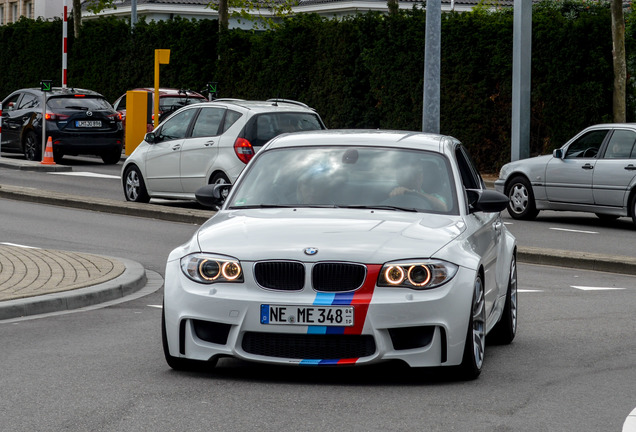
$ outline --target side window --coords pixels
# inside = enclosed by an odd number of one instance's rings
[[[228,109],[226,113],[225,120],[223,124],[223,129],[221,133],[225,133],[242,115],[241,113],[231,110]]]
[[[214,136],[218,135],[219,128],[222,121],[225,109],[219,108],[213,108],[202,108],[195,122],[192,132],[192,137],[199,137]]]
[[[462,145],[458,145],[455,152],[462,180],[463,185],[465,189],[482,189],[482,182],[477,170],[471,158]]]
[[[25,93],[19,104],[18,110],[19,109],[30,109],[38,106],[39,102],[36,96],[28,93]]]
[[[160,138],[163,140],[172,140],[185,138],[191,121],[197,109],[187,109],[172,117],[163,124],[160,133]]]
[[[3,105],[3,110],[7,112],[13,111],[18,109],[18,105],[17,104],[19,99],[22,95],[22,93],[18,93],[10,98],[10,99],[6,100]]]
[[[126,95],[124,95],[117,101],[115,103],[114,109],[117,110],[125,110],[126,108]]]
[[[621,159],[636,158],[636,152],[634,149],[634,144],[636,141],[636,132],[628,130],[623,130],[619,129],[614,131],[609,141],[605,155],[605,159]]]
[[[597,154],[609,130],[596,130],[587,133],[577,139],[577,140],[570,144],[565,155],[565,159],[582,158],[594,158]]]

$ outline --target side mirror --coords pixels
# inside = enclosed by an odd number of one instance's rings
[[[149,132],[151,133],[146,133],[146,135],[144,137],[144,141],[145,141],[150,144],[157,142],[157,138],[153,132]]]
[[[499,192],[493,190],[479,189],[467,189],[466,192],[471,213],[479,211],[489,213],[495,213],[500,212],[506,209],[509,200],[507,196]]]
[[[563,150],[561,149],[557,149],[553,150],[553,157],[555,158],[562,159],[563,157]]]
[[[215,207],[221,205],[227,197],[233,185],[225,182],[224,184],[209,184],[196,190],[195,195],[197,202],[206,207]]]

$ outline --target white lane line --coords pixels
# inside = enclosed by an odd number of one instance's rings
[[[569,232],[577,233],[592,234],[598,234],[598,232],[581,230],[568,229],[560,228],[550,228],[548,229],[555,230]]]
[[[37,247],[35,247],[23,245],[11,243],[5,242],[0,242],[0,244],[6,245],[9,246],[19,247],[23,248],[40,249]]]
[[[162,309],[162,305],[146,305],[149,307],[158,308],[158,309]]]
[[[571,286],[571,288],[573,288],[585,291],[603,291],[620,290],[624,290],[627,288],[615,287],[600,287],[580,286]]]
[[[543,290],[538,290],[522,289],[518,289],[518,292],[521,293],[534,293],[543,292]]]
[[[48,174],[57,175],[75,176],[82,177],[107,178],[110,179],[120,179],[120,176],[109,175],[89,172],[51,172]]]

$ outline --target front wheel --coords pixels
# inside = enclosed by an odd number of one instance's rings
[[[630,203],[631,214],[634,225],[636,225],[636,193],[634,193],[631,198]]]
[[[30,161],[41,161],[41,143],[39,143],[38,137],[34,131],[29,131],[26,135],[24,140],[23,151],[26,159]]]
[[[123,185],[125,196],[127,201],[146,203],[150,202],[150,197],[148,193],[142,176],[139,170],[136,166],[129,166],[124,173]]]
[[[527,179],[523,177],[516,177],[511,180],[506,189],[506,194],[509,200],[507,208],[508,212],[512,218],[517,219],[531,220],[535,218],[539,212],[536,208],[534,196],[531,185]]]
[[[467,332],[462,362],[459,368],[460,374],[463,379],[470,380],[476,379],[480,374],[482,369],[485,351],[485,327],[486,319],[485,296],[482,278],[479,274],[475,280],[472,300],[470,317]]]

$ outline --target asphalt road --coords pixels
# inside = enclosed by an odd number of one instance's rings
[[[199,373],[180,373],[170,370],[163,360],[160,343],[161,290],[139,299],[91,311],[0,323],[0,387],[4,393],[0,400],[0,430],[25,431],[89,430],[94,431],[209,430],[406,431],[602,431],[619,430],[636,403],[633,387],[636,380],[636,317],[636,278],[629,276],[519,263],[519,333],[512,346],[487,346],[485,369],[478,381],[458,383],[451,374],[436,370],[421,372],[390,365],[345,369],[281,368],[224,359],[214,371]],[[162,275],[167,253],[194,233],[195,225],[0,199],[1,241],[46,248],[82,251],[131,259]],[[602,226],[592,219],[565,221],[557,219],[507,225],[519,237],[519,243],[549,244],[552,248],[596,249],[607,237],[607,249],[616,251],[635,236],[631,226]],[[76,180],[94,194],[110,191],[110,178],[89,177]],[[48,175],[39,187],[72,187],[68,176]],[[12,173],[0,169],[0,184]],[[81,171],[93,172],[92,166],[82,165]],[[594,229],[600,234],[580,233]],[[19,181],[32,181],[28,175]]]

